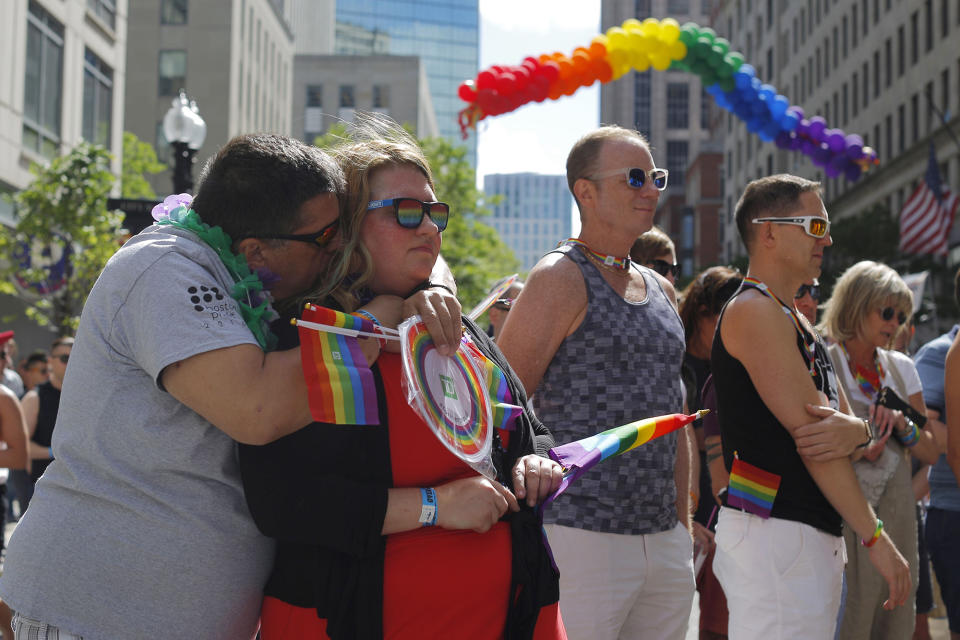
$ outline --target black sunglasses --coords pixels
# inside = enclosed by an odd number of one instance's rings
[[[881,317],[884,322],[888,322],[893,319],[895,314],[896,314],[898,325],[903,325],[907,319],[907,315],[901,311],[897,311],[892,307],[885,307],[880,311]]]
[[[448,224],[450,207],[447,203],[439,202],[426,202],[411,198],[393,198],[368,202],[367,211],[382,207],[393,206],[396,219],[399,225],[405,228],[415,229],[421,225],[424,216],[428,216],[437,227],[440,232],[444,231]]]
[[[498,298],[492,306],[497,309],[505,311],[509,311],[514,301],[514,298]]]
[[[804,297],[808,292],[814,301],[820,301],[820,289],[819,285],[814,285],[802,284],[795,295],[795,300]]]
[[[338,227],[339,220],[335,220],[315,233],[299,234],[259,234],[245,237],[255,237],[263,239],[269,239],[292,240],[314,244],[321,248],[325,247],[332,239]]]
[[[68,363],[69,358],[69,354],[63,354],[59,355],[55,355],[51,357],[58,359],[61,363],[66,364]]]
[[[680,264],[676,263],[672,264],[666,261],[659,259],[655,259],[650,262],[652,270],[665,277],[671,272],[674,278],[679,277],[681,270]]]

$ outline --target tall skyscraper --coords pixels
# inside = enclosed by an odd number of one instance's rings
[[[465,79],[474,77],[478,71],[479,55],[478,0],[448,0],[442,3],[431,0],[336,0],[336,18],[335,53],[357,55],[386,54],[419,56],[423,61],[440,134],[459,144],[468,146],[468,160],[476,167],[476,142],[474,136],[465,141],[461,139],[456,115],[464,107],[457,95],[457,87]]]
[[[705,91],[698,77],[690,73],[677,70],[661,72],[651,68],[643,72],[632,71],[615,81],[601,86],[601,122],[617,124],[640,131],[650,142],[655,162],[670,171],[668,188],[661,197],[656,222],[674,241],[685,274],[711,262],[718,249],[717,231],[713,221],[702,218],[703,209],[692,205],[687,188],[700,189],[700,176],[711,170],[702,164],[697,167],[697,183],[688,186],[687,174],[696,158],[702,153],[716,150],[709,144],[710,136],[711,98]],[[641,21],[651,17],[659,19],[670,17],[682,24],[688,20],[707,27],[718,0],[601,0],[601,28],[605,31],[632,17]]]
[[[748,132],[744,123],[728,113],[721,119],[725,159],[725,206],[727,232],[724,252],[728,259],[742,253],[732,216],[737,199],[748,181],[770,173],[789,172],[823,182],[827,208],[834,221],[883,203],[895,217],[926,171],[930,141],[935,142],[942,179],[953,189],[960,188],[960,154],[943,117],[960,112],[960,56],[956,45],[960,34],[960,6],[955,2],[867,2],[860,0],[808,0],[804,2],[725,2],[712,27],[756,66],[758,78],[773,85],[793,103],[802,107],[807,118],[820,114],[830,126],[861,135],[879,154],[880,165],[871,169],[857,182],[828,177],[804,155],[795,151],[784,151]],[[960,261],[956,248],[948,263]]]
[[[525,271],[531,269],[544,254],[556,247],[557,243],[569,237],[572,231],[571,219],[572,199],[565,176],[528,173],[490,174],[484,177],[484,192],[489,195],[498,194],[503,196],[503,201],[494,208],[493,215],[487,222],[497,230],[503,240],[514,252]]]

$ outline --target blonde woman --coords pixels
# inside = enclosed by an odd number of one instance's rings
[[[847,269],[836,283],[831,297],[826,304],[821,329],[833,341],[828,349],[840,384],[855,415],[873,422],[874,439],[854,465],[861,487],[887,532],[909,562],[913,589],[918,579],[917,530],[909,455],[931,464],[937,458],[937,449],[932,433],[917,426],[902,413],[877,404],[878,396],[886,386],[923,416],[926,412],[919,377],[911,358],[890,348],[900,328],[910,316],[913,306],[911,292],[897,273],[887,265],[863,260]],[[848,559],[846,570],[848,593],[839,632],[840,639],[902,639],[911,637],[915,621],[913,598],[908,598],[911,605],[886,612],[881,606],[886,597],[886,584],[869,564],[868,552],[848,525],[844,530]]]

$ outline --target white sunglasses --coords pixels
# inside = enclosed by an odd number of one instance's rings
[[[829,232],[830,226],[830,222],[823,217],[815,216],[804,216],[802,217],[773,217],[757,218],[752,221],[753,224],[761,224],[767,222],[779,224],[789,224],[803,227],[804,231],[810,236],[819,239],[825,237]]]

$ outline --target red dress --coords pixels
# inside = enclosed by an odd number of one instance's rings
[[[497,640],[501,638],[507,612],[511,578],[511,536],[509,523],[501,521],[486,533],[426,527],[387,536],[384,564],[383,616],[384,638],[394,640],[451,637]],[[455,480],[476,475],[476,471],[447,450],[407,403],[401,385],[401,360],[399,354],[383,353],[378,360],[387,402],[393,487],[434,487]],[[265,597],[262,612],[262,640],[327,638],[325,620],[318,618],[315,609],[294,606],[274,598]],[[534,640],[566,640],[558,604],[541,609]],[[506,446],[509,432],[499,432]]]

